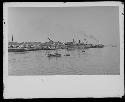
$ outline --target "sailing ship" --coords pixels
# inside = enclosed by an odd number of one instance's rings
[[[52,54],[53,53],[49,53],[48,56],[49,57],[61,57],[61,54],[58,53],[56,48],[56,52]]]
[[[61,54],[58,53],[57,45],[56,44],[55,51],[57,52],[53,53],[49,53],[48,56],[49,57],[61,57]]]
[[[68,49],[64,56],[70,56]]]
[[[58,46],[57,48],[58,44],[55,43],[55,49],[53,49],[57,52],[53,53],[49,53],[48,56],[49,57],[61,57],[61,54],[58,53]],[[54,41],[53,41],[48,37],[50,43],[53,44],[54,44]]]
[[[55,43],[55,50],[57,52],[53,53],[49,53],[48,56],[49,57],[61,57],[61,54],[58,53],[58,46],[57,48],[58,44]],[[51,39],[48,38],[50,42],[54,43]]]

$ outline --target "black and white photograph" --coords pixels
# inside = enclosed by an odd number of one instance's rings
[[[109,76],[121,76],[120,63],[120,32],[121,34],[120,27],[120,6],[104,5],[96,6],[49,6],[51,7],[46,6],[42,7],[38,6],[7,6],[7,23],[5,20],[7,27],[6,32],[7,41],[6,39],[7,51],[7,64],[8,62],[7,69],[7,76],[12,77],[27,77],[27,76],[31,77],[39,76],[43,77],[64,76],[91,76],[96,75],[100,78],[100,75]]]

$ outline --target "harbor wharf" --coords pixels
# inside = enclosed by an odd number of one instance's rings
[[[77,43],[71,42],[66,42],[64,43],[57,41],[59,42],[50,42],[52,43],[48,42],[43,43],[41,42],[9,42],[8,45],[8,51],[10,52],[17,51],[15,50],[19,51],[23,51],[24,50],[19,50],[21,49],[25,49],[24,51],[29,51],[42,50],[48,50],[63,49],[77,49],[92,48],[102,48],[105,46],[102,44],[86,44],[83,42],[78,43],[80,42]]]

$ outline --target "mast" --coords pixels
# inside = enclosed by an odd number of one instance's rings
[[[73,43],[75,43],[74,34],[73,35]]]
[[[73,37],[73,39],[73,44],[75,41]]]
[[[13,34],[12,36],[12,43],[13,41]]]

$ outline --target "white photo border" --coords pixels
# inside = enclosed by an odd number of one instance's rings
[[[82,2],[84,3],[74,2],[61,3],[55,2],[56,3],[49,2],[51,3],[44,2],[46,3],[36,2],[38,3],[33,2],[29,3],[30,2],[13,2],[11,3],[4,3],[3,6],[3,10],[4,22],[5,22],[3,30],[4,40],[3,38],[4,44],[3,42],[4,46],[3,58],[4,62],[3,67],[3,75],[4,81],[3,79],[4,85],[4,98],[57,98],[72,97],[70,98],[79,97],[122,97],[124,94],[124,44],[124,23],[123,25],[124,19],[124,15],[122,15],[124,7],[122,3],[120,2]],[[39,76],[8,76],[8,27],[8,23],[7,25],[8,19],[8,7],[78,7],[80,6],[84,7],[85,6],[118,6],[119,8],[119,19],[120,25],[119,23],[120,35],[120,75],[59,75]]]

